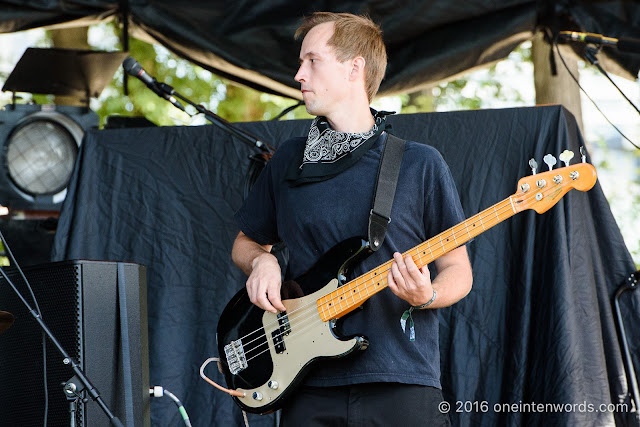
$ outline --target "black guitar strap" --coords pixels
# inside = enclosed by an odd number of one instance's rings
[[[390,216],[396,189],[397,182],[404,151],[405,141],[385,131],[386,138],[384,150],[381,158],[377,176],[377,181],[374,194],[373,206],[370,212],[368,235],[370,247],[373,251],[378,250],[384,241],[388,225],[391,220]]]

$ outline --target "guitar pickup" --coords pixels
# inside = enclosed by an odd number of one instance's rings
[[[276,353],[279,354],[284,353],[286,346],[284,341],[284,337],[290,333],[291,329],[287,313],[284,310],[277,315],[279,327],[271,333],[273,341],[274,348]]]
[[[280,312],[277,316],[280,327],[280,330],[283,335],[288,335],[291,331],[291,329],[287,313],[286,311],[282,311],[284,312]]]
[[[283,336],[281,333],[279,328],[273,331],[272,330],[272,335],[273,343],[275,350],[276,353],[279,354],[283,353],[286,349],[286,345],[285,345]]]

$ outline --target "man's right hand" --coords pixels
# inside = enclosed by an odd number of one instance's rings
[[[286,310],[281,300],[280,292],[281,284],[281,270],[278,262],[275,256],[269,253],[265,253],[256,257],[252,262],[252,270],[246,283],[247,291],[251,302],[257,306],[263,309],[274,313]]]
[[[281,270],[276,257],[270,253],[271,245],[260,245],[240,231],[235,240],[232,250],[232,258],[235,264],[249,276],[246,285],[247,291],[251,302],[262,309],[275,313],[279,310],[284,312],[286,309],[282,303],[280,295],[281,281]]]

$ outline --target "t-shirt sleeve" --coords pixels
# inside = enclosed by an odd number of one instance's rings
[[[272,184],[272,164],[268,163],[257,179],[240,209],[235,214],[236,221],[241,231],[246,235],[258,243],[262,245],[274,244],[279,240],[278,236],[274,195]]]
[[[246,235],[261,245],[267,245],[274,244],[280,241],[277,218],[277,202],[278,186],[282,184],[283,176],[287,169],[289,164],[299,149],[300,142],[304,143],[304,139],[292,138],[281,145],[272,158],[267,164],[257,179],[240,209],[235,214],[235,219],[241,231]]]

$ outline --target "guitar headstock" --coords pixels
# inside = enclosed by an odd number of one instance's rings
[[[545,212],[555,205],[568,191],[574,188],[580,191],[589,191],[595,184],[597,176],[594,166],[586,162],[583,154],[583,162],[569,166],[569,161],[573,156],[572,152],[565,150],[559,157],[567,166],[553,170],[552,167],[557,163],[554,156],[547,154],[544,159],[550,170],[546,172],[536,173],[537,164],[533,158],[529,163],[533,171],[533,175],[519,179],[518,192],[512,196],[514,208],[517,212],[527,209],[532,209],[539,213]]]

